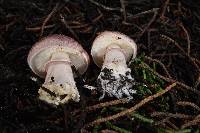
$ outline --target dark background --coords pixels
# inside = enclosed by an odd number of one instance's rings
[[[156,107],[156,102],[146,106],[139,110],[139,112],[151,118],[149,109],[155,111],[161,111],[173,113],[184,113],[188,115],[197,116],[200,110],[192,108],[184,107],[179,108],[174,104],[178,101],[187,101],[195,104],[200,105],[199,93],[200,89],[199,85],[200,77],[200,2],[193,0],[174,0],[165,5],[165,0],[124,0],[125,10],[121,8],[122,4],[119,0],[64,0],[60,1],[56,0],[0,0],[0,132],[4,133],[47,132],[79,132],[84,125],[96,119],[101,115],[105,116],[112,115],[109,113],[103,113],[98,110],[91,112],[83,111],[89,105],[94,105],[101,102],[115,100],[111,98],[107,98],[102,101],[97,100],[101,94],[93,94],[85,89],[83,89],[83,79],[86,80],[84,84],[96,85],[95,81],[100,70],[92,61],[85,75],[76,79],[79,90],[82,96],[80,103],[71,103],[55,108],[40,101],[37,96],[37,90],[44,80],[34,75],[27,64],[27,56],[31,46],[41,38],[53,34],[63,34],[74,38],[81,43],[84,48],[89,54],[92,42],[99,32],[106,30],[119,31],[128,35],[135,40],[138,46],[138,57],[145,55],[160,61],[165,65],[172,79],[185,84],[193,89],[193,91],[189,91],[180,85],[177,86],[178,90],[173,90],[167,95],[169,99],[166,102],[169,107],[166,111]],[[175,126],[169,126],[169,124],[161,125],[149,125],[143,122],[131,121],[127,118],[121,118],[113,123],[132,132],[157,132],[159,128],[179,130],[183,124],[189,121],[183,118],[177,118],[170,119]],[[198,131],[200,119],[196,124],[187,127],[191,132]],[[142,15],[138,13],[154,9],[152,8],[157,8],[157,14],[153,17],[155,12],[150,12]],[[131,107],[143,98],[137,96],[135,101],[125,106]],[[162,75],[167,76],[162,68],[158,67],[156,71]],[[162,34],[174,40],[175,42],[164,39],[162,39]],[[109,129],[105,124],[101,124],[100,130]],[[139,82],[144,82],[139,75],[135,78]],[[76,109],[81,109],[80,113],[72,114]],[[147,64],[151,65],[150,60],[144,60]],[[190,54],[187,53],[189,43],[190,45]],[[167,11],[162,12],[166,5]],[[177,47],[174,42],[179,44],[180,47]],[[167,80],[163,86],[168,85]],[[94,128],[88,128],[91,132]],[[37,81],[31,79],[36,77]],[[168,116],[162,116],[163,119]],[[133,76],[135,71],[133,70]]]

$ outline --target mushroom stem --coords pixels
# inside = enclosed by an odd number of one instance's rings
[[[46,72],[47,72],[44,84],[42,86],[39,90],[40,99],[45,101],[49,103],[55,104],[57,105],[61,103],[65,103],[67,101],[71,99],[78,102],[80,97],[77,89],[75,83],[72,70],[71,67],[71,62],[69,57],[67,53],[61,52],[56,52],[56,53],[52,55],[50,60],[46,65]]]
[[[50,62],[47,63],[46,68],[47,74],[45,79],[45,83],[43,84],[47,84],[53,81],[54,81],[54,83],[58,84],[62,84],[67,83],[73,86],[75,86],[75,82],[74,79],[73,74],[70,63],[71,63],[70,59],[68,55],[69,54],[67,54],[63,52],[58,52],[60,53],[53,54],[51,58]]]
[[[105,57],[104,61],[103,66],[102,68],[106,68],[105,67],[109,68],[111,67],[112,69],[120,72],[121,71],[117,70],[120,66],[121,67],[127,68],[126,59],[124,54],[122,50],[119,46],[115,45],[110,45],[107,49],[105,56]]]
[[[103,94],[100,98],[100,99],[104,98],[105,93],[112,97],[113,96],[117,97],[119,99],[125,96],[130,99],[132,99],[132,98],[131,94],[136,93],[136,91],[132,89],[134,79],[132,77],[130,68],[128,68],[126,62],[126,58],[122,50],[119,46],[115,45],[110,45],[107,49],[105,55],[104,62],[101,71],[100,76],[99,74],[97,82],[99,87],[103,89]]]

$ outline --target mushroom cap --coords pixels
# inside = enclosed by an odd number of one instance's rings
[[[105,53],[107,49],[110,45],[118,45],[121,49],[125,55],[126,59],[126,61],[128,61],[132,58],[131,57],[135,58],[137,53],[137,46],[135,42],[129,37],[126,35],[119,32],[107,31],[105,31],[96,37],[96,38],[93,43],[91,51],[91,54],[94,61],[97,66],[101,67],[103,63],[104,59]]]
[[[68,54],[71,62],[71,65],[74,65],[80,74],[82,74],[86,71],[90,60],[89,61],[89,57],[87,53],[78,42],[71,38],[67,36],[55,34],[46,37],[34,44],[29,52],[27,60],[30,67],[34,73],[43,78],[46,76],[46,69],[45,67],[47,62],[50,61],[52,54],[54,54],[56,52],[64,52]]]

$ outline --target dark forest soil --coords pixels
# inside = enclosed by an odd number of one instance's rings
[[[31,133],[81,132],[170,132],[175,131],[200,133],[200,43],[200,2],[193,0],[177,0],[173,1],[165,0],[95,0],[64,0],[60,1],[56,0],[1,0],[0,3],[0,132],[5,133],[23,133],[27,132]],[[91,45],[94,39],[103,30],[119,31],[129,36],[135,40],[138,46],[138,53],[137,58],[130,65],[132,70],[132,74],[138,84],[136,87],[140,93],[134,97],[134,100],[127,103],[111,98],[106,97],[99,102],[100,93],[96,92],[91,92],[82,87],[85,84],[96,86],[96,80],[100,70],[92,61],[87,71],[83,76],[76,79],[77,85],[81,95],[81,99],[80,103],[70,103],[56,108],[44,103],[38,99],[38,88],[43,84],[44,80],[38,77],[32,72],[27,63],[27,56],[29,51],[33,44],[43,37],[53,34],[63,34],[74,38],[81,43],[85,50],[90,54]],[[148,96],[158,93],[174,82],[177,84],[167,93],[137,109],[137,113],[125,114],[118,118],[111,118],[111,121],[95,122],[91,126],[91,122],[100,118],[111,116],[117,113],[132,107]],[[108,103],[97,105],[109,101],[115,104],[109,105]],[[91,105],[96,105],[93,109]],[[140,84],[146,84],[146,87]]]

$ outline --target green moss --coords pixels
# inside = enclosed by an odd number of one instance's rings
[[[165,83],[167,83],[155,75],[149,70],[147,68],[141,67],[141,64],[144,63],[144,54],[142,54],[142,55],[134,59],[130,64],[130,69],[131,67],[133,77],[135,77],[136,81],[134,88],[135,89],[137,90],[137,95],[141,97],[142,98],[144,98],[148,96],[159,92],[162,91],[165,86]],[[166,97],[161,97],[157,102],[159,103],[159,107],[158,108],[162,110],[160,111],[165,111],[169,109],[168,100],[168,98]],[[158,64],[153,62],[154,63],[150,63],[150,67],[154,70],[156,71],[158,68]]]
[[[123,128],[121,128],[112,124],[112,123],[107,121],[106,123],[105,123],[107,127],[116,131],[120,133],[132,133],[132,132]]]

